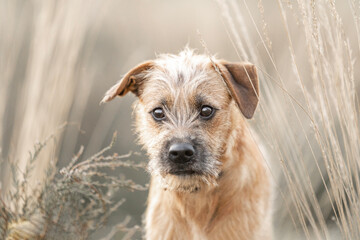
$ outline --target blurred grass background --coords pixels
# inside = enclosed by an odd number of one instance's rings
[[[132,117],[131,104],[136,98],[132,95],[99,107],[99,102],[106,90],[131,68],[142,61],[156,57],[156,53],[178,53],[186,44],[204,53],[203,40],[211,54],[218,53],[218,57],[232,61],[249,61],[256,64],[260,73],[261,97],[260,106],[251,124],[258,134],[275,181],[275,199],[274,222],[276,239],[298,238],[303,239],[357,239],[360,235],[360,220],[354,212],[360,210],[359,201],[359,102],[359,25],[360,1],[259,1],[157,0],[75,0],[71,1],[11,0],[0,0],[0,138],[1,158],[5,160],[0,169],[1,190],[0,196],[10,189],[9,161],[16,163],[21,171],[25,169],[28,152],[36,142],[43,140],[65,121],[70,122],[61,136],[41,153],[36,163],[35,172],[28,180],[32,185],[41,184],[50,161],[56,161],[59,169],[67,164],[82,144],[86,147],[82,159],[90,157],[108,144],[114,131],[118,131],[118,139],[113,150],[123,155],[131,151],[143,153],[132,160],[146,161],[146,156],[136,144],[136,137],[132,133]],[[127,215],[132,217],[133,224],[141,225],[141,216],[144,211],[147,193],[121,190],[118,198],[128,199],[117,212],[111,216],[106,226],[92,237],[96,239]],[[141,171],[127,170],[121,173],[128,178],[143,184],[148,183],[149,175]]]

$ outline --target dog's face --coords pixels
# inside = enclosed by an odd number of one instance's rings
[[[160,181],[162,187],[170,190],[191,192],[206,186],[216,186],[217,180],[222,169],[222,157],[226,149],[226,144],[231,130],[233,113],[240,109],[246,117],[251,117],[256,107],[258,88],[256,72],[254,66],[247,64],[233,64],[222,62],[211,62],[209,58],[203,55],[194,55],[192,51],[186,50],[178,55],[163,55],[158,59],[144,63],[131,70],[120,82],[107,92],[104,101],[108,101],[118,95],[122,96],[129,91],[135,92],[139,99],[135,106],[136,122],[136,130],[138,134],[140,143],[144,146],[150,158],[148,166],[149,172]],[[240,74],[243,79],[246,74],[246,79],[238,80]]]
[[[179,63],[173,59],[173,61],[159,61],[146,76],[147,79],[139,89],[139,100],[135,109],[136,117],[136,127],[140,141],[145,147],[150,157],[149,170],[154,175],[159,176],[164,187],[171,189],[183,190],[200,188],[200,183],[214,184],[221,170],[221,163],[220,158],[224,150],[225,138],[230,126],[230,106],[231,98],[224,83],[221,78],[213,69],[211,64],[195,67],[196,71],[190,71],[191,66],[182,66],[185,68],[174,71],[173,67],[177,68]]]

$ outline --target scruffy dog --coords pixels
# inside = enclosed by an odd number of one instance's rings
[[[102,101],[107,102],[118,96],[123,96],[131,90],[139,99],[134,106],[136,117],[136,129],[140,142],[147,151],[149,158],[148,170],[151,174],[151,184],[145,219],[145,238],[154,240],[167,239],[224,239],[228,240],[239,239],[247,240],[256,239],[271,239],[271,181],[264,161],[251,135],[244,118],[252,118],[257,105],[259,92],[257,72],[255,66],[249,63],[233,63],[195,54],[193,50],[186,49],[178,55],[164,54],[153,60],[142,63],[129,71],[118,83],[108,90]]]

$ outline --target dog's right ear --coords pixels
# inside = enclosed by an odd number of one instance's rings
[[[115,98],[117,96],[124,96],[127,92],[131,91],[132,92],[136,95],[138,96],[138,88],[144,80],[144,76],[143,72],[150,69],[153,65],[153,61],[147,61],[138,65],[132,69],[116,84],[109,89],[105,94],[101,102],[102,103],[108,102]]]

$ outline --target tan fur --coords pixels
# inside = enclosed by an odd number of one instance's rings
[[[132,69],[123,80],[110,90],[103,100],[107,101],[127,91],[132,91],[140,98],[134,108],[136,115],[136,128],[140,142],[147,151],[150,160],[148,169],[152,176],[145,219],[145,239],[242,239],[246,240],[257,239],[271,239],[271,184],[266,167],[258,148],[252,137],[243,116],[251,117],[257,105],[258,89],[256,70],[252,64],[235,64],[228,68],[224,62],[216,61],[215,66],[206,56],[198,55],[187,49],[178,55],[162,55],[158,59],[139,65],[143,70]],[[164,159],[165,145],[173,138],[199,142],[204,151],[201,168],[201,174],[193,175],[171,175]],[[217,109],[213,118],[206,121],[199,119],[197,103],[200,99],[202,105],[210,105]],[[167,119],[160,123],[152,119],[151,110],[163,105]],[[130,72],[137,72],[133,76]]]

